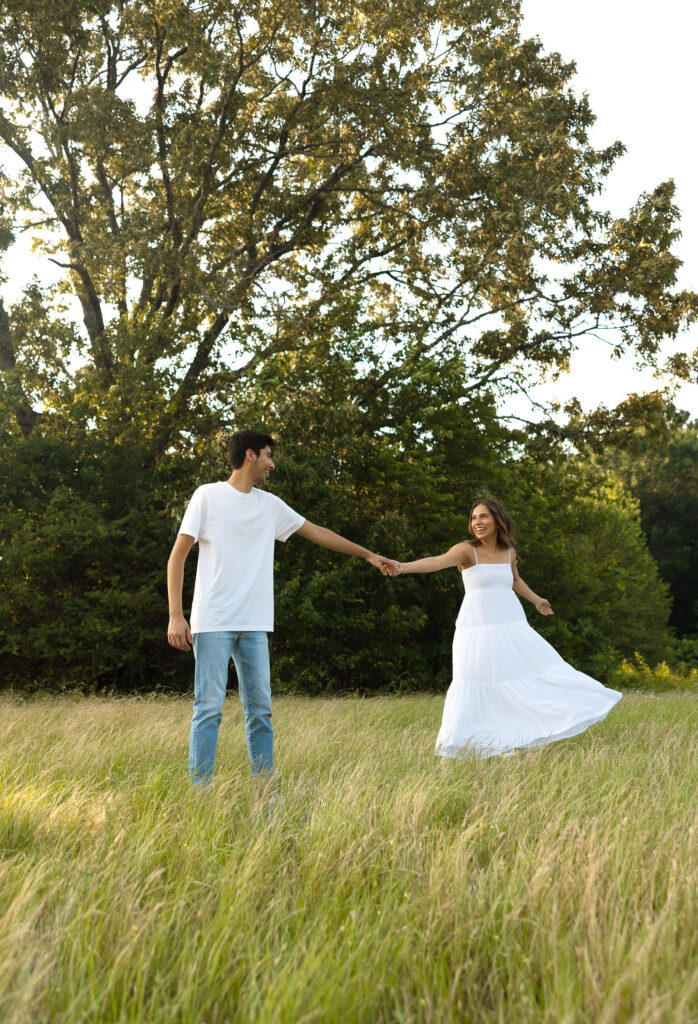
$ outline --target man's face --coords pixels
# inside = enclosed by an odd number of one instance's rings
[[[255,459],[254,465],[255,473],[254,479],[255,483],[264,484],[268,475],[275,467],[272,458],[270,446],[261,449],[259,454]]]

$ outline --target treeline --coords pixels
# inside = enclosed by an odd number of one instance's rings
[[[422,385],[435,404],[422,407],[419,429],[403,413],[404,390],[358,407],[351,397],[357,383],[329,353],[308,384],[295,385],[290,368],[283,368],[288,397],[278,405],[273,422],[262,420],[269,380],[240,412],[240,421],[265,426],[280,438],[270,487],[303,514],[381,552],[404,559],[439,552],[467,536],[469,503],[480,494],[505,500],[516,521],[522,575],[554,604],[555,617],[532,616],[535,626],[575,665],[602,679],[623,658],[639,653],[650,662],[693,658],[696,624],[695,591],[696,543],[688,528],[696,493],[688,478],[698,468],[698,444],[695,429],[676,430],[667,446],[628,458],[616,451],[614,467],[603,466],[598,455],[567,454],[559,443],[527,445],[525,436],[499,427],[490,403],[462,405],[455,375],[450,380],[436,364]],[[191,685],[191,660],[166,645],[165,563],[187,500],[197,483],[226,477],[225,432],[149,463],[147,446],[102,439],[96,430],[76,435],[39,428],[28,439],[16,436],[4,444],[0,529],[3,540],[0,586],[5,611],[0,628],[4,685],[47,688],[188,689]],[[276,549],[276,629],[272,644],[275,688],[311,692],[442,689],[449,683],[452,630],[463,588],[455,571],[389,581],[365,564],[293,538]],[[682,571],[676,572],[672,538],[683,538]],[[185,589],[191,599],[195,557],[190,558]],[[679,475],[673,473],[671,451],[683,452]],[[402,416],[401,427],[385,431],[386,411],[394,423]],[[686,637],[682,654],[673,637],[678,632]],[[655,545],[653,558],[642,525]]]

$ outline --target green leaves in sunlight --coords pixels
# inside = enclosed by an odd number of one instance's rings
[[[342,12],[326,0],[321,2],[135,6],[103,2],[90,9],[70,0],[58,5],[6,3],[0,16],[0,142],[13,167],[0,181],[0,211],[8,238],[25,223],[40,256],[61,270],[58,293],[47,291],[32,313],[37,325],[68,319],[59,293],[75,297],[81,325],[72,338],[60,337],[56,350],[31,348],[20,307],[10,310],[6,340],[25,376],[23,394],[50,411],[58,408],[53,391],[87,384],[98,405],[115,388],[133,409],[143,388],[158,419],[153,443],[158,453],[210,425],[275,353],[305,359],[318,318],[334,312],[348,331],[368,339],[388,376],[417,368],[421,354],[465,358],[468,395],[495,385],[505,390],[543,369],[562,368],[587,335],[611,328],[647,362],[658,361],[658,344],[696,317],[696,295],[675,291],[678,260],[670,251],[679,229],[671,181],[643,194],[626,218],[610,219],[596,199],[623,146],[594,150],[587,137],[594,118],[587,99],[569,87],[575,66],[521,35],[517,2],[402,4],[399,13],[374,0],[361,0]],[[672,356],[690,374],[690,357]]]

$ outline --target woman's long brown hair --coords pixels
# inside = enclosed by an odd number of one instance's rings
[[[479,505],[486,506],[494,518],[498,533],[497,538],[498,544],[507,548],[515,546],[514,527],[513,522],[509,514],[502,504],[490,499],[479,499],[472,503],[469,519],[469,528],[473,537],[470,526],[474,509]],[[482,544],[478,538],[474,537],[471,545],[476,546]]]

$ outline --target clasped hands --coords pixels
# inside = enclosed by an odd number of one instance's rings
[[[373,553],[367,560],[373,565],[379,569],[384,576],[387,575],[394,577],[401,574],[400,564],[398,561],[382,556]]]

